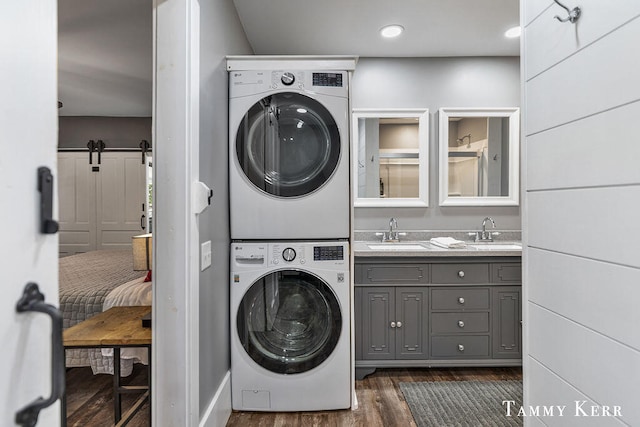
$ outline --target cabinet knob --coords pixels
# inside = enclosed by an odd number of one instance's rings
[[[401,328],[402,326],[402,322],[398,321],[396,325],[397,325],[397,328]]]
[[[457,273],[460,278],[464,278],[465,276],[465,272],[463,270],[459,270],[461,271],[457,271],[459,272]]]
[[[465,324],[464,321],[460,320],[458,321],[458,325],[460,328],[464,328]]]
[[[463,297],[459,297],[458,299],[458,303],[461,304],[465,304],[465,299]]]
[[[458,346],[458,351],[463,352],[464,350],[464,345],[460,344]]]
[[[390,328],[395,328],[396,326],[396,322],[391,322],[390,326],[392,327]]]

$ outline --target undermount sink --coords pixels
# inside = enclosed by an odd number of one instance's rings
[[[380,243],[378,244],[367,244],[368,248],[372,250],[401,250],[399,251],[406,250],[408,251],[413,250],[426,250],[426,247],[420,244],[406,243]]]
[[[474,244],[467,245],[471,247],[480,250],[521,250],[522,248],[521,244],[512,243],[508,244],[484,243],[474,243]]]

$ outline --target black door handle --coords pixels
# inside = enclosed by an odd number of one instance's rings
[[[40,193],[40,232],[44,234],[53,234],[57,233],[59,226],[58,222],[54,220],[52,212],[53,208],[53,201],[54,181],[52,173],[48,167],[38,167],[38,190]]]
[[[142,214],[140,222],[141,228],[143,230],[145,230],[146,226],[145,225],[145,220],[146,216],[143,214]]]
[[[20,313],[25,312],[39,312],[47,314],[52,318],[52,332],[51,336],[52,346],[52,388],[50,397],[46,399],[40,397],[17,412],[15,418],[16,424],[25,427],[32,427],[36,425],[39,413],[43,409],[53,404],[59,399],[63,397],[65,390],[65,372],[64,349],[62,338],[63,321],[61,312],[54,306],[44,302],[44,296],[40,291],[36,283],[30,282],[25,286],[23,294],[17,304],[16,311]]]

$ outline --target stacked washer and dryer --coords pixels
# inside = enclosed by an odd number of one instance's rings
[[[349,69],[332,68],[327,61],[315,70],[309,64],[318,66],[319,62],[263,61],[235,57],[228,59],[229,80],[231,252],[231,381],[233,409],[259,411],[297,411],[341,409],[351,407],[350,270],[349,240],[350,230],[349,137]]]

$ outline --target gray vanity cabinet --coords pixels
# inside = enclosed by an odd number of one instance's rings
[[[379,367],[483,366],[516,366],[521,364],[521,265],[519,257],[417,258],[408,259],[355,258],[355,325],[356,377],[362,378]]]
[[[356,282],[365,285],[356,287],[356,315],[361,321],[356,321],[357,357],[366,360],[387,360],[422,359],[427,356],[428,338],[427,320],[428,316],[428,289],[425,285],[429,279],[429,266],[425,264],[411,263],[384,263],[378,264],[356,265]]]
[[[428,312],[428,287],[393,287],[371,286],[359,288],[358,296],[360,315],[363,320],[361,331],[360,342],[361,359],[366,360],[422,359],[427,356],[428,332],[427,324]]]

